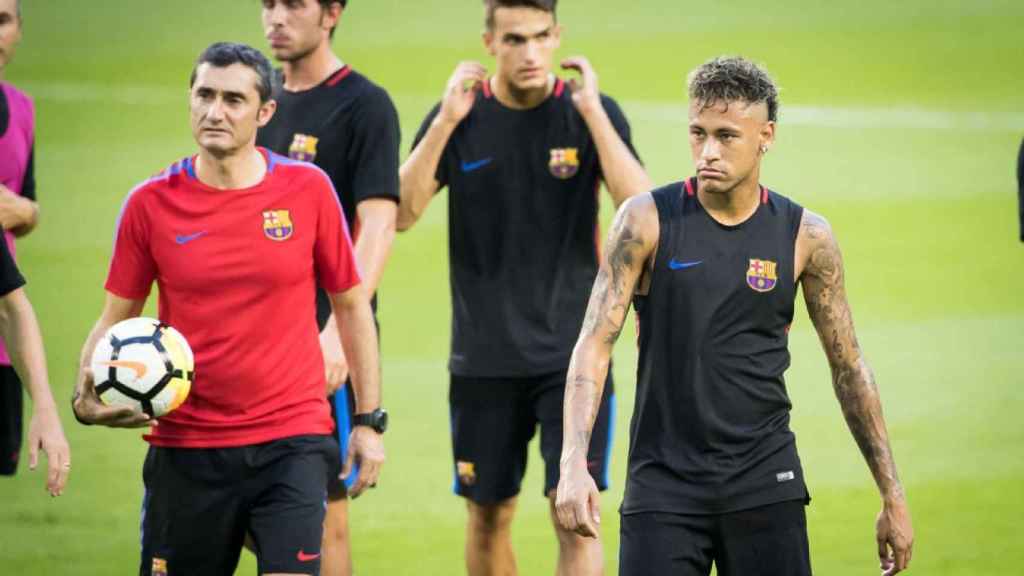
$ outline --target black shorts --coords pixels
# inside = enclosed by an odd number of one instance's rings
[[[150,447],[143,469],[145,488],[142,510],[142,553],[139,573],[143,576],[163,576],[181,574],[192,576],[229,576],[234,574],[246,533],[252,534],[260,573],[276,572],[319,575],[322,531],[326,502],[326,487],[329,470],[336,466],[336,446],[329,436],[298,436],[250,446],[206,449]]]
[[[480,378],[451,375],[449,400],[454,461],[454,492],[480,504],[493,504],[517,495],[526,469],[528,444],[540,424],[540,451],[545,464],[545,481],[543,493],[545,497],[557,488],[563,429],[562,422],[566,372],[560,372],[541,376],[524,378]],[[604,490],[609,486],[608,473],[614,417],[614,389],[610,370],[593,430],[587,458],[588,468],[599,489]]]
[[[719,576],[811,576],[804,500],[794,500],[722,515],[685,515],[665,513],[638,513],[621,516],[621,528],[619,576],[708,576],[713,561]]]
[[[17,469],[22,441],[23,415],[23,393],[21,381],[12,366],[0,365],[0,475],[14,475]]]
[[[328,494],[333,499],[344,498],[358,476],[359,470],[358,464],[353,463],[353,468],[348,477],[343,480],[340,477],[343,465],[347,457],[349,439],[352,429],[355,401],[350,378],[332,395],[328,399],[335,424],[335,431],[333,436],[335,443],[335,448],[339,455],[337,468],[331,472],[328,485]]]

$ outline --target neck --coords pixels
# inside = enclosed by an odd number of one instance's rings
[[[703,208],[717,221],[722,224],[731,226],[743,223],[755,213],[761,200],[761,194],[758,171],[756,169],[752,174],[728,191],[715,193],[707,192],[702,188],[698,188],[698,198]]]
[[[314,51],[297,60],[283,62],[282,68],[284,75],[284,89],[291,91],[300,91],[312,88],[320,84],[336,71],[343,67],[343,62],[331,51],[329,42],[323,42]]]
[[[552,93],[555,83],[555,78],[553,74],[549,74],[546,85],[540,88],[524,90],[520,90],[509,82],[500,80],[501,76],[500,71],[489,80],[492,93],[497,100],[506,107],[514,109],[526,109],[533,108],[541,104]]]
[[[263,154],[251,144],[236,152],[228,155],[216,155],[205,149],[200,149],[196,163],[196,177],[204,184],[217,189],[240,189],[254,186],[263,180],[267,170],[267,164]]]

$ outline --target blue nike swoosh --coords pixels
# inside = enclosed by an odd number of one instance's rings
[[[188,235],[176,235],[175,240],[179,245],[183,245],[196,239],[207,234],[206,230],[192,234]]]
[[[681,262],[677,261],[673,258],[669,263],[669,268],[673,270],[679,270],[693,267],[698,265],[702,263],[702,261]]]
[[[491,163],[494,158],[487,158],[472,162],[467,162],[463,161],[461,164],[461,169],[463,173],[471,172],[483,167]]]

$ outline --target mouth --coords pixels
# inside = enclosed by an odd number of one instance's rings
[[[542,68],[524,68],[519,71],[519,76],[527,78],[532,78],[544,75],[544,72]]]
[[[290,40],[287,36],[279,34],[271,34],[268,38],[271,48],[281,48],[285,47],[289,44]]]
[[[204,128],[200,131],[205,134],[219,134],[228,135],[229,131],[223,129],[213,128]]]
[[[698,176],[705,179],[710,179],[715,180],[724,179],[726,175],[724,172],[718,170],[706,168],[702,168],[698,170]]]

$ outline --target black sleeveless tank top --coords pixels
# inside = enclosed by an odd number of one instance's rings
[[[808,498],[794,437],[789,428],[790,403],[783,376],[789,365],[788,338],[795,297],[794,265],[795,243],[804,208],[762,186],[760,204],[751,218],[736,226],[721,225],[705,211],[698,200],[696,178],[653,191],[660,222],[660,236],[648,294],[633,298],[639,325],[638,379],[629,450],[629,470],[622,513],[661,512],[715,515],[783,501]]]

